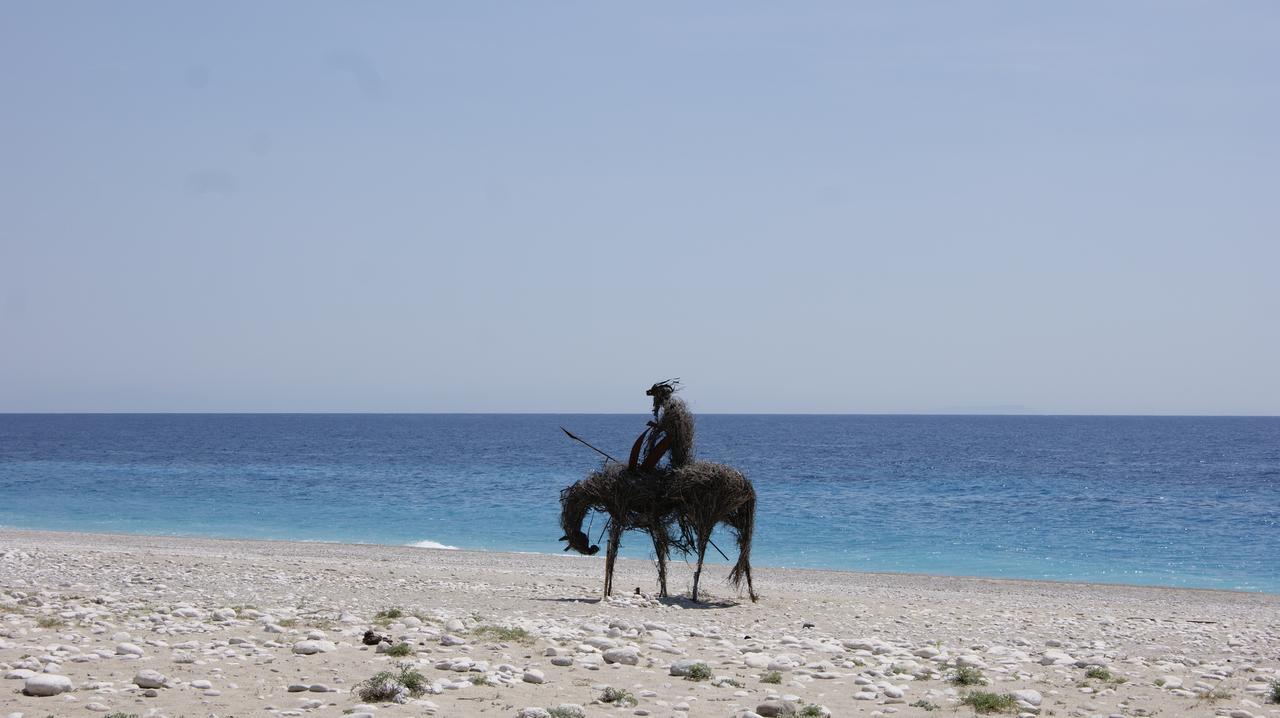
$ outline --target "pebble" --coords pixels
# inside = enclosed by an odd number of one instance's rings
[[[133,683],[139,687],[146,689],[167,687],[169,678],[157,671],[149,669],[145,669],[138,672],[133,679]]]
[[[795,709],[792,704],[779,700],[768,700],[761,703],[756,707],[755,713],[764,718],[774,718],[782,716],[791,716],[795,714]]]
[[[53,674],[36,674],[26,679],[23,690],[26,695],[32,696],[47,697],[74,690],[73,684],[69,677]]]
[[[317,640],[309,639],[296,642],[292,647],[292,652],[301,655],[312,655],[320,653],[328,653],[336,650],[336,646],[332,642],[325,640]]]
[[[612,648],[604,651],[603,656],[604,660],[608,663],[614,663],[628,665],[637,665],[639,662],[639,654],[637,649],[633,647],[620,647],[618,648]]]
[[[695,665],[704,662],[694,659],[685,659],[672,663],[669,669],[670,676],[688,676]]]
[[[1038,707],[1041,705],[1043,698],[1041,693],[1035,690],[1028,689],[1011,691],[1011,695],[1017,700],[1027,704],[1033,707]]]

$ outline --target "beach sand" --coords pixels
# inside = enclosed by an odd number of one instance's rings
[[[205,716],[543,716],[538,710],[574,703],[585,716],[737,716],[791,710],[839,716],[973,716],[961,699],[975,689],[1019,698],[1007,715],[1074,716],[1280,716],[1280,705],[1268,703],[1271,682],[1280,678],[1280,596],[1216,591],[756,568],[757,604],[727,586],[725,566],[713,566],[703,581],[711,603],[655,600],[655,572],[650,561],[619,561],[616,598],[601,602],[602,558],[436,550],[405,547],[0,531],[0,717],[125,715]],[[403,661],[422,674],[427,692],[402,704],[365,702],[356,694],[360,682]],[[395,659],[360,640],[368,628],[411,645],[412,655]],[[606,686],[628,691],[637,705],[620,707],[599,702]],[[960,666],[972,667],[988,684],[964,687],[950,680]],[[670,587],[687,595],[692,570],[676,561]],[[698,681],[671,674],[696,661],[706,664],[711,677]],[[55,692],[66,686],[55,675],[66,676],[74,690],[44,697],[23,695],[24,686]],[[400,618],[376,618],[394,607]]]

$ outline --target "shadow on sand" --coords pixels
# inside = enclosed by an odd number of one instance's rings
[[[678,606],[685,609],[720,609],[736,607],[742,604],[738,601],[726,599],[715,599],[695,602],[690,598],[681,596],[656,599],[658,602],[666,606]],[[600,597],[584,598],[578,598],[564,597],[562,598],[532,598],[533,601],[564,603],[599,604],[603,601]]]

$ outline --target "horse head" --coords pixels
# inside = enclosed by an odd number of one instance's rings
[[[564,551],[573,550],[584,555],[595,555],[599,550],[599,546],[590,544],[589,540],[589,536],[580,530],[577,530],[563,536],[558,540],[569,542]]]

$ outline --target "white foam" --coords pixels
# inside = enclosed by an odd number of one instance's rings
[[[459,547],[447,545],[431,540],[424,540],[421,541],[410,543],[409,546],[422,548],[446,550],[458,550]]]

